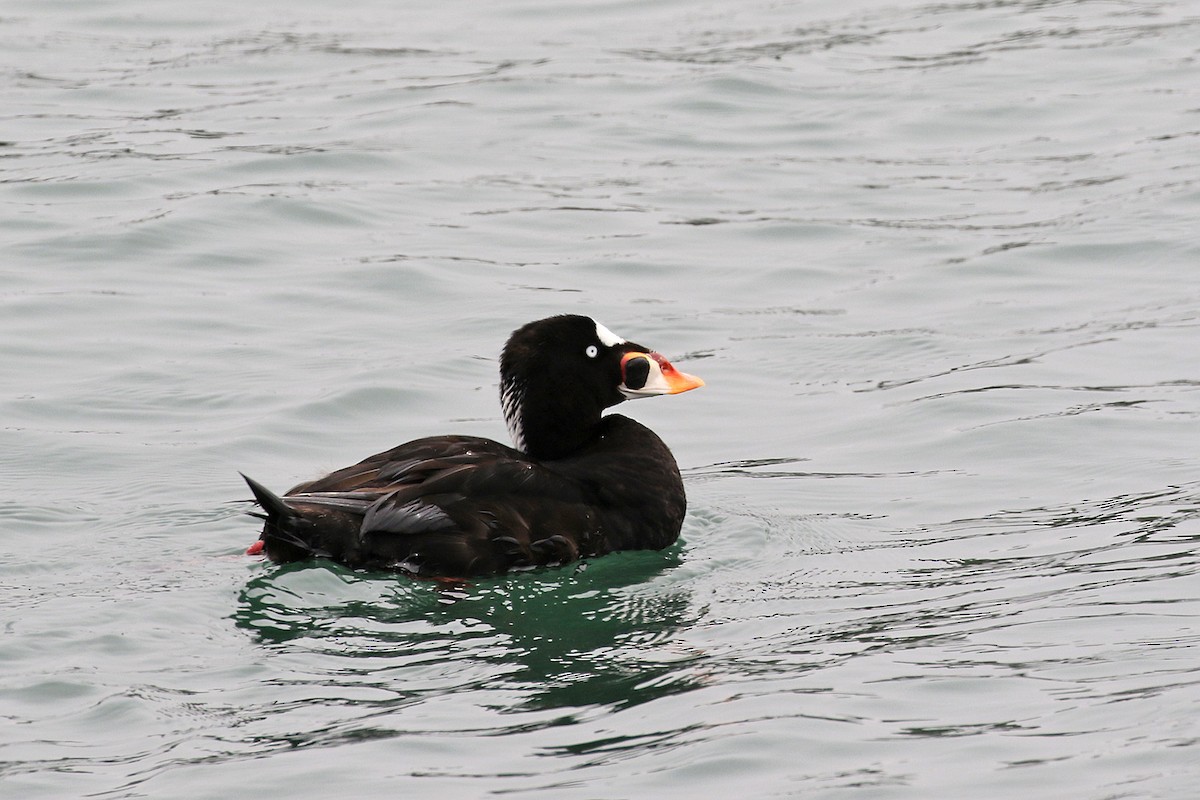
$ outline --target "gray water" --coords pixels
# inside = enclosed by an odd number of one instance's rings
[[[144,0],[45,0],[0,3],[0,794],[15,798],[437,797],[442,798],[1194,798],[1200,774],[1200,6],[1195,2],[1000,0],[993,2],[359,2],[157,3]],[[623,406],[670,443],[684,472],[691,506],[680,543],[663,553],[620,554],[573,567],[475,582],[456,591],[319,563],[279,568],[243,554],[257,534],[238,469],[279,490],[416,436],[454,432],[506,438],[496,395],[496,352],[519,323],[560,312],[587,313],[707,379],[702,391]]]

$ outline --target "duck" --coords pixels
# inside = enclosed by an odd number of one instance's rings
[[[260,537],[246,552],[280,564],[323,558],[356,570],[397,572],[420,578],[463,579],[561,565],[624,550],[662,550],[678,540],[686,512],[685,490],[677,462],[666,444],[649,428],[624,415],[602,412],[627,400],[686,392],[705,385],[702,379],[678,370],[659,352],[626,340],[588,316],[565,314],[530,322],[512,332],[500,355],[500,404],[513,446],[476,436],[444,435],[416,439],[292,488],[281,496],[243,474],[264,522]]]

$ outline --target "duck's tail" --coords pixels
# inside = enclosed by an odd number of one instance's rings
[[[252,546],[248,552],[252,553],[264,551],[271,560],[280,563],[316,558],[329,557],[329,553],[315,541],[318,537],[316,529],[299,511],[288,504],[285,499],[249,477],[242,474],[263,513],[254,515],[265,520],[261,538],[262,546]]]

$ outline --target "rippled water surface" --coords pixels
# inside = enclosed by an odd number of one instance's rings
[[[1200,9],[1187,1],[805,2],[197,2],[51,0],[0,5],[0,622],[0,790],[14,798],[414,797],[625,798],[1190,798],[1200,778]],[[278,568],[242,554],[257,533],[237,470],[279,489],[413,437],[449,431],[505,438],[496,395],[496,352],[517,324],[555,312],[586,312],[707,379],[705,390],[627,408],[673,446],[691,502],[679,545],[450,589],[316,563]]]

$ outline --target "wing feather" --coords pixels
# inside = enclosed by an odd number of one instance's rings
[[[364,535],[380,532],[417,535],[453,530],[458,526],[445,510],[434,504],[420,499],[416,499],[401,503],[388,502],[388,498],[373,505],[364,517],[361,530]]]

